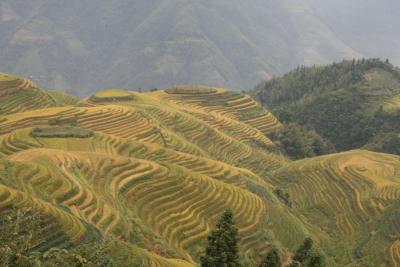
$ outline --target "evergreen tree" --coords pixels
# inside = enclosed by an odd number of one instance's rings
[[[297,266],[318,267],[323,267],[325,266],[325,262],[323,256],[322,256],[313,249],[313,240],[310,238],[306,238],[303,243],[296,252],[293,258],[293,262],[290,266],[292,267]]]
[[[281,265],[281,260],[278,252],[277,249],[274,248],[270,250],[260,265],[260,267],[280,267]]]
[[[301,265],[298,261],[294,261],[288,266],[291,267],[300,267]]]
[[[323,258],[319,255],[313,255],[311,258],[308,266],[313,267],[321,267],[325,266],[325,264]]]
[[[222,215],[216,226],[216,229],[213,230],[208,237],[208,245],[205,252],[205,255],[201,257],[201,266],[206,267],[236,267],[241,266],[239,259],[238,238],[238,231],[234,223],[233,218],[233,214],[231,210],[226,210]]]
[[[309,259],[311,250],[313,245],[313,240],[310,238],[306,238],[303,243],[300,247],[296,252],[295,256],[293,258],[294,261],[298,261],[300,263],[304,263]]]

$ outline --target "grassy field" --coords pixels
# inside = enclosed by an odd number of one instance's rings
[[[400,157],[359,150],[293,162],[271,148],[275,145],[268,136],[283,127],[277,119],[248,96],[219,88],[183,86],[166,91],[160,89],[147,93],[119,90],[107,90],[77,102],[63,93],[46,93],[38,88],[28,88],[7,93],[7,97],[25,98],[24,90],[42,93],[53,99],[52,105],[44,106],[32,98],[32,110],[22,109],[3,114],[0,120],[0,213],[6,214],[15,208],[32,207],[44,217],[49,224],[37,238],[33,251],[44,251],[51,247],[69,248],[105,239],[111,243],[109,257],[122,266],[126,264],[145,266],[195,266],[204,250],[207,236],[222,212],[228,208],[233,210],[240,237],[239,248],[245,266],[256,266],[272,246],[278,247],[284,258],[290,259],[290,251],[294,251],[306,237],[313,237],[321,253],[325,255],[328,267],[370,263],[374,266],[382,264],[397,266],[400,261],[398,201],[400,197]],[[0,105],[6,105],[2,97],[0,89]]]

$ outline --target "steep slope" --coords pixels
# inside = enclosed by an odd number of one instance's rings
[[[398,218],[398,200],[400,196],[400,180],[399,176],[400,164],[400,157],[358,150],[343,153],[308,159],[292,163],[279,170],[269,173],[269,180],[289,194],[293,210],[306,218],[308,222],[319,227],[333,239],[337,242],[334,254],[338,260],[344,263],[348,263],[355,259],[359,259],[359,264],[368,262],[374,266],[379,265],[383,259],[387,266],[395,266],[399,263],[398,252],[398,237],[400,233],[400,229],[397,222]]]
[[[270,137],[284,127],[275,116],[247,95],[231,92],[226,89],[202,86],[180,86],[144,93],[109,88],[77,102],[74,98],[59,92],[46,93],[54,102],[54,106],[3,115],[0,124],[0,214],[7,216],[27,208],[38,214],[47,226],[31,237],[32,243],[27,252],[45,252],[52,247],[65,248],[69,251],[85,246],[96,248],[108,244],[100,252],[118,266],[195,266],[204,250],[207,236],[222,212],[228,208],[233,211],[240,238],[239,249],[244,266],[256,266],[272,246],[277,247],[286,261],[290,261],[292,253],[307,236],[316,242],[316,249],[325,259],[328,266],[360,265],[364,264],[396,266],[399,262],[398,202],[400,197],[399,157],[359,150],[292,162],[275,150]],[[23,98],[25,90],[14,90],[8,94],[16,99]]]
[[[127,213],[132,212],[158,235],[163,237],[170,246],[176,249],[180,256],[191,261],[191,257],[186,251],[204,237],[220,212],[229,207],[237,214],[237,224],[243,237],[253,235],[256,228],[261,230],[262,216],[266,208],[261,199],[250,193],[238,188],[233,187],[200,175],[191,174],[183,169],[172,166],[161,166],[155,163],[114,156],[102,156],[98,154],[82,153],[67,153],[57,150],[38,149],[16,154],[8,158],[12,162],[22,163],[22,166],[15,167],[17,175],[9,177],[18,183],[18,179],[25,180],[25,186],[32,187],[33,192],[28,193],[47,195],[59,205],[69,207],[74,215],[95,226],[105,234],[112,233],[118,236],[123,235],[128,237],[133,228],[128,220]],[[242,248],[254,249],[256,244],[251,238],[243,238]],[[40,160],[39,168],[43,170],[32,176],[29,165],[34,163]],[[52,178],[45,182],[46,186],[37,181],[46,171]],[[50,174],[54,171],[61,171],[62,175]],[[58,167],[53,171],[47,166],[54,165]],[[221,194],[219,198],[213,195],[217,192]],[[79,173],[73,174],[74,170],[79,169]],[[79,182],[85,176],[86,182]],[[29,175],[21,174],[21,169]]]
[[[232,104],[215,101],[214,122],[220,120],[219,126],[215,127],[205,119],[210,120],[209,116],[205,117],[206,111],[195,107],[188,111],[184,109],[180,111],[173,107],[176,102],[167,100],[172,95],[162,91],[148,94],[141,94],[117,90],[111,91],[113,97],[102,98],[97,96],[106,94],[104,93],[89,98],[81,103],[81,107],[62,107],[14,114],[4,117],[5,121],[1,125],[0,134],[9,133],[14,130],[27,127],[44,126],[57,120],[61,124],[65,121],[74,121],[80,127],[102,132],[133,140],[161,144],[179,151],[205,156],[244,167],[257,165],[260,169],[277,168],[284,162],[281,157],[256,147],[260,144],[264,147],[269,147],[273,143],[260,131],[269,132],[279,127],[279,123],[272,114],[259,107],[253,100],[240,94],[227,92],[221,89],[219,94],[207,96],[211,99],[218,99],[225,94],[242,101],[233,102]],[[235,107],[242,109],[242,117],[235,119]],[[189,96],[202,98],[203,94],[194,95],[189,92]],[[210,142],[211,137],[215,142]],[[36,115],[39,111],[41,116]],[[187,104],[192,105],[188,100]],[[119,96],[122,92],[123,96]]]
[[[13,76],[8,74],[0,73],[0,115],[4,115],[22,111],[31,110],[49,107],[56,105],[55,101],[46,93],[40,89],[31,81],[24,78]]]
[[[293,122],[313,128],[322,136],[335,145],[336,149],[341,151],[365,146],[369,149],[398,154],[400,150],[395,137],[400,131],[398,120],[398,100],[400,93],[400,70],[387,62],[371,59],[372,60],[346,61],[327,66],[306,68],[299,68],[281,77],[261,83],[253,92],[254,96],[262,103],[273,110],[283,122]],[[383,141],[381,145],[378,140]]]
[[[81,101],[78,106],[54,107],[5,115],[0,127],[0,182],[4,189],[1,205],[19,208],[20,204],[11,195],[22,195],[26,198],[33,199],[47,206],[55,224],[63,225],[59,233],[54,233],[60,243],[43,243],[43,251],[52,246],[69,248],[103,239],[116,239],[113,246],[116,251],[127,245],[128,254],[144,260],[151,266],[188,266],[197,261],[204,249],[206,237],[221,213],[228,208],[234,211],[241,239],[240,249],[246,264],[253,265],[260,260],[272,244],[292,249],[311,232],[319,231],[310,226],[303,226],[272,193],[272,187],[261,178],[270,170],[276,169],[286,163],[285,157],[263,150],[273,144],[266,135],[281,126],[273,115],[262,108],[247,96],[222,89],[208,88],[176,88],[143,94],[121,90],[107,90]],[[281,220],[294,230],[291,236],[278,225]],[[71,99],[62,94],[52,92],[52,99]],[[118,260],[117,251],[109,254],[110,259]],[[19,91],[14,91],[12,95],[17,98],[24,95]],[[230,98],[229,102],[216,101],[221,97]],[[269,218],[267,214],[281,214],[276,218]],[[209,112],[214,115],[211,119],[205,115]]]
[[[246,169],[233,167],[225,163],[167,149],[161,146],[148,143],[137,142],[97,133],[90,138],[33,138],[30,134],[32,130],[28,128],[3,136],[0,155],[8,159],[9,181],[23,179],[19,184],[29,183],[24,177],[36,177],[31,179],[40,181],[43,176],[52,176],[52,187],[48,177],[45,185],[41,186],[40,182],[32,184],[34,190],[45,196],[52,196],[60,205],[69,207],[73,213],[107,234],[120,236],[124,232],[124,237],[130,240],[143,240],[145,247],[151,250],[160,248],[171,257],[197,258],[204,248],[204,237],[218,215],[227,205],[234,210],[239,222],[243,219],[244,225],[240,227],[241,239],[241,247],[246,259],[251,262],[263,255],[271,243],[280,240],[289,247],[296,246],[312,227],[305,227],[287,211],[271,192],[270,186],[259,176]],[[290,231],[286,231],[279,223],[283,220]],[[33,194],[31,186],[27,185],[23,188]],[[254,200],[246,204],[246,197]],[[111,179],[105,185],[105,179]],[[44,171],[33,171],[40,168]],[[267,213],[272,217],[264,217]],[[163,208],[162,213],[157,207]],[[126,198],[120,199],[126,193]],[[72,152],[67,153],[58,149]],[[258,208],[251,208],[254,204]],[[166,227],[171,230],[162,230]]]
[[[396,64],[400,64],[400,54],[398,50],[400,43],[400,38],[398,29],[392,22],[396,17],[398,18],[400,14],[400,3],[395,0],[385,0],[384,2],[356,0],[351,1],[341,0],[328,0],[322,2],[318,0],[309,0],[308,2],[315,11],[319,15],[320,19],[336,33],[338,37],[351,47],[356,47],[359,52],[370,57],[389,58]]]
[[[142,0],[133,2],[125,0],[102,0],[94,2],[74,0],[57,4],[49,0],[22,1],[4,0],[0,6],[0,36],[2,71],[20,73],[49,88],[68,88],[70,92],[82,95],[88,95],[98,88],[113,86],[127,88],[136,87],[151,88],[185,83],[227,87],[237,89],[249,88],[256,81],[282,73],[300,64],[327,63],[336,60],[361,56],[358,46],[352,46],[343,41],[319,16],[326,10],[315,12],[306,0],[291,1],[233,0],[227,5],[225,1]],[[394,15],[390,24],[396,25],[397,19]]]

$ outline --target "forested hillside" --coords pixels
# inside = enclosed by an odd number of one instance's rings
[[[326,66],[300,67],[281,77],[274,78],[257,86],[253,93],[256,99],[272,110],[283,123],[295,123],[299,127],[305,127],[310,130],[314,130],[338,151],[360,148],[366,148],[371,150],[396,154],[400,154],[400,100],[400,70],[389,63],[376,59],[345,61]]]

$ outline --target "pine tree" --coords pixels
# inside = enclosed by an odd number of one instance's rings
[[[280,267],[281,265],[281,260],[278,252],[276,248],[272,248],[268,253],[260,265],[260,267]]]
[[[313,245],[313,240],[310,238],[306,238],[303,243],[300,247],[296,252],[295,256],[293,258],[294,261],[298,261],[300,263],[304,263],[309,259],[311,250]]]
[[[311,267],[323,267],[325,266],[324,259],[319,255],[315,255],[311,257],[309,265]]]
[[[236,267],[241,266],[239,259],[238,238],[238,231],[234,223],[233,218],[233,214],[231,210],[226,210],[222,215],[216,226],[216,229],[213,230],[208,237],[208,245],[205,252],[205,255],[201,257],[201,267]]]
[[[289,266],[292,267],[297,266],[318,267],[322,267],[326,266],[323,256],[322,256],[313,249],[313,240],[310,238],[306,238],[303,243],[296,252],[293,258],[293,263]]]

